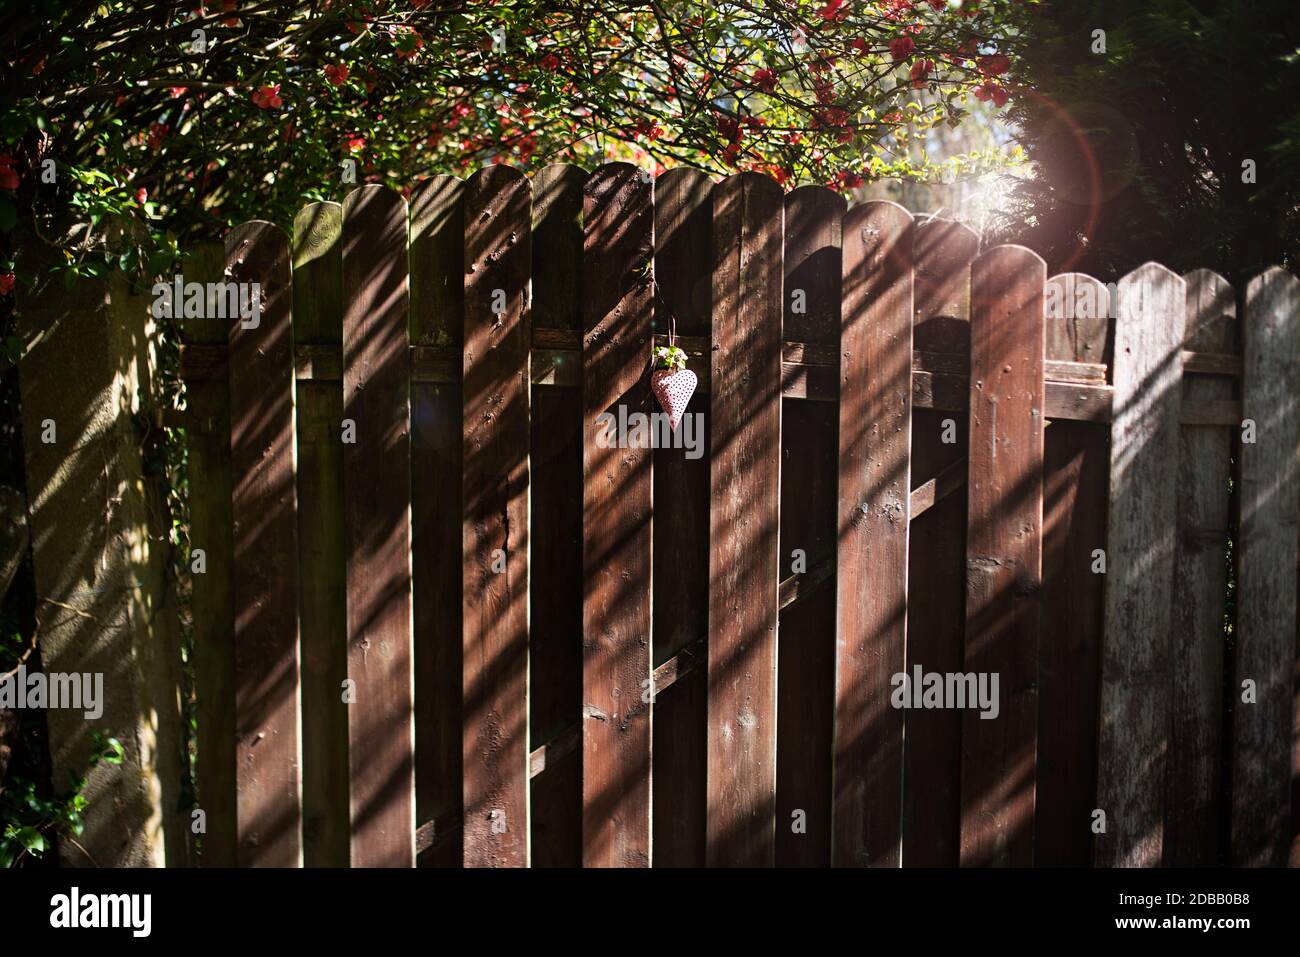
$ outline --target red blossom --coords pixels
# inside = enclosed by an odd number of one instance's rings
[[[324,73],[328,82],[335,86],[340,86],[349,78],[349,71],[347,66],[342,64],[329,64],[324,67]]]
[[[919,88],[924,86],[930,73],[934,70],[935,63],[929,59],[919,59],[913,63],[910,74],[914,87]]]
[[[759,69],[753,74],[752,79],[753,83],[760,89],[768,93],[773,92],[776,86],[778,78],[776,73],[772,70],[768,69]]]
[[[903,35],[891,40],[889,44],[889,49],[892,56],[895,61],[900,61],[905,59],[912,54],[916,45],[911,36]]]
[[[4,272],[0,274],[0,295],[7,295],[13,292],[15,284],[15,275],[11,272]]]
[[[826,4],[819,12],[822,19],[828,22],[843,20],[847,16],[848,11],[844,6],[844,0],[829,0]]]
[[[163,138],[170,133],[169,125],[155,122],[151,124],[149,133],[147,139],[147,144],[149,148],[156,151],[161,147]]]
[[[20,182],[20,176],[13,168],[13,158],[8,154],[0,154],[0,189],[11,190],[16,190]]]
[[[136,201],[141,204],[147,203],[148,197],[148,192],[146,188],[142,187],[137,189],[135,195]]]
[[[1006,72],[1010,66],[1009,58],[1003,54],[995,54],[988,56],[980,57],[977,63],[979,70],[986,75],[993,76],[999,75]]]
[[[1000,85],[991,81],[986,81],[977,88],[974,95],[978,100],[985,101],[992,100],[996,108],[1001,108],[1007,101],[1009,97],[1007,90]]]
[[[282,104],[282,100],[279,94],[280,84],[258,87],[251,95],[252,102],[261,109],[278,109]]]

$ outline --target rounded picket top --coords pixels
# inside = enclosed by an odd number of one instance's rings
[[[980,237],[971,227],[962,222],[940,217],[918,216],[915,220],[913,237],[914,251],[918,263],[933,259],[951,263],[972,261],[979,252]]]
[[[916,219],[913,229],[913,259],[915,266],[915,306],[917,319],[914,330],[914,343],[917,350],[961,354],[969,352],[969,267],[980,251],[980,238],[968,225],[951,219],[923,216]]]
[[[1154,261],[1149,261],[1132,270],[1121,278],[1117,283],[1121,296],[1121,306],[1125,290],[1145,284],[1162,285],[1166,283],[1171,283],[1176,286],[1185,288],[1184,278],[1167,267]]]
[[[823,185],[813,184],[806,184],[797,187],[785,194],[785,206],[788,214],[792,211],[804,211],[809,212],[820,211],[824,214],[829,213],[843,216],[849,206],[847,200],[842,194]]]
[[[293,272],[294,294],[293,322],[295,342],[302,344],[340,344],[342,335],[342,292],[341,267],[342,205],[336,202],[320,201],[304,206],[295,216],[293,232]]]
[[[1236,353],[1238,349],[1235,323],[1237,311],[1235,290],[1225,277],[1209,269],[1201,268],[1185,273],[1187,311],[1186,346],[1189,350],[1222,353]]]
[[[357,186],[346,194],[343,204],[343,215],[345,220],[365,212],[370,215],[378,215],[376,211],[390,209],[400,205],[405,214],[407,206],[406,198],[398,191],[384,184],[371,183]]]
[[[656,293],[665,315],[672,315],[679,324],[678,334],[707,335],[712,317],[712,221],[714,181],[706,172],[688,167],[674,167],[656,177],[653,185],[655,218],[655,259]]]
[[[1246,366],[1249,371],[1254,358],[1269,352],[1288,357],[1293,362],[1298,350],[1297,338],[1300,334],[1300,280],[1279,266],[1272,266],[1257,275],[1246,284],[1245,315],[1247,324],[1246,345]]]
[[[462,337],[464,252],[464,181],[458,176],[443,174],[420,179],[411,192],[408,213],[410,292],[409,336],[411,344],[419,346],[449,346],[458,343]]]
[[[531,194],[531,181],[525,172],[515,167],[504,164],[493,164],[482,167],[465,178],[466,188],[472,193],[490,192],[497,190],[524,188]]]
[[[1141,322],[1145,318],[1162,321],[1171,333],[1176,330],[1177,341],[1181,344],[1185,329],[1185,303],[1186,283],[1183,277],[1161,264],[1151,261],[1136,268],[1121,278],[1117,284],[1118,301],[1114,309],[1118,329],[1131,321]]]
[[[699,190],[706,192],[717,182],[704,171],[690,167],[681,166],[669,169],[654,178],[656,194],[666,193],[690,195]]]
[[[1038,253],[1028,247],[1018,244],[1001,244],[985,250],[974,261],[972,268],[984,264],[982,268],[988,268],[987,264],[997,262],[1017,265],[1024,262],[1035,262],[1042,270],[1045,282],[1046,276],[1046,263]]]
[[[290,321],[288,305],[291,288],[290,243],[288,235],[276,224],[261,220],[251,220],[233,227],[226,235],[224,275],[227,291],[214,297],[209,289],[208,304],[209,313],[216,307],[219,316],[230,323],[229,333],[232,343],[239,332],[257,331],[262,325],[262,314],[269,314],[277,323]],[[237,315],[230,315],[232,306],[237,308]]]
[[[518,235],[519,228],[531,231],[532,182],[522,171],[510,166],[498,164],[484,167],[465,179],[466,270],[472,272],[484,263],[479,262],[484,255],[491,255],[484,246],[495,246],[495,230],[488,228],[488,223],[497,218],[515,225],[509,234],[512,244],[531,238]]]
[[[1289,295],[1294,298],[1300,285],[1300,280],[1280,266],[1273,266],[1266,269],[1251,279],[1247,285],[1247,301],[1267,292],[1275,294]]]
[[[459,202],[465,183],[460,177],[449,174],[439,174],[420,179],[411,190],[409,208],[411,239],[414,244],[418,236],[437,229]]]
[[[293,226],[294,269],[298,269],[323,256],[338,239],[341,228],[342,204],[331,201],[317,201],[304,206],[295,216]]]
[[[576,177],[584,179],[593,172],[580,164],[568,162],[557,162],[548,164],[534,171],[531,176],[534,182],[545,181],[565,180]]]
[[[270,241],[270,237],[277,237],[284,240],[287,245],[288,238],[286,233],[276,224],[268,221],[255,219],[246,221],[230,228],[227,232],[225,242],[225,248],[228,257],[241,246],[247,248],[255,241],[261,242]]]
[[[575,216],[580,224],[582,190],[593,173],[581,165],[570,163],[551,163],[531,174],[535,228],[545,228],[551,216],[559,216],[566,219]]]
[[[912,272],[913,254],[912,230],[915,224],[913,215],[905,207],[891,201],[877,200],[859,204],[848,209],[844,217],[842,246],[843,254],[844,295],[850,295],[853,282],[862,282],[864,277],[853,275],[863,268],[876,272],[887,262],[889,266],[888,272]]]
[[[653,179],[644,175],[645,169],[628,162],[619,161],[600,165],[587,177],[583,187],[584,203],[599,203],[605,201],[609,194],[628,188],[632,189],[632,196],[644,189],[646,203],[650,202],[652,197]]]
[[[725,177],[716,184],[721,188],[742,190],[748,195],[758,200],[783,202],[785,190],[771,177],[755,170],[745,170]]]
[[[1025,306],[1032,303],[1034,320],[1041,325],[1044,321],[1043,297],[1046,280],[1046,263],[1037,253],[1025,246],[1014,244],[1003,244],[991,248],[980,254],[971,265],[971,347],[973,355],[980,337],[979,328],[983,323],[991,323],[994,330],[1007,319],[1022,321],[1031,314]]]
[[[1054,275],[1047,280],[1044,287],[1044,314],[1047,325],[1046,336],[1046,357],[1053,360],[1097,363],[1105,362],[1112,307],[1111,289],[1097,279],[1084,273],[1068,272]]]

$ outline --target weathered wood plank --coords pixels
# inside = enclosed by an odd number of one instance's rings
[[[803,590],[804,600],[783,607],[779,618],[776,789],[776,866],[827,866],[831,859],[831,786],[834,716],[835,588],[825,587]],[[803,585],[819,562],[832,558],[836,545],[835,498],[837,443],[837,409],[833,403],[783,402],[780,558],[781,580]],[[833,379],[837,366],[841,288],[840,242],[845,208],[844,198],[826,187],[805,186],[785,195],[783,334],[802,340],[803,351],[824,353],[829,360],[824,370]]]
[[[1180,358],[1185,326],[1185,284],[1182,278],[1151,262],[1124,277],[1119,283],[1114,366],[1114,418],[1111,425],[1110,485],[1106,561],[1106,608],[1103,647],[1097,807],[1106,813],[1106,833],[1094,836],[1094,863],[1103,866],[1159,866],[1163,854],[1165,759],[1169,743],[1172,597],[1174,585],[1174,547],[1182,365]]]
[[[464,857],[465,866],[528,866],[528,617],[529,363],[530,319],[528,297],[531,262],[531,198],[529,182],[519,172],[501,165],[478,171],[465,182],[465,288],[463,533]]]
[[[416,824],[460,817],[462,797],[462,626],[461,351],[464,303],[464,213],[462,180],[451,176],[436,176],[417,183],[410,200],[410,341],[415,345],[411,388],[411,508],[416,808]],[[419,866],[460,867],[463,860],[460,825],[443,829],[437,842],[417,857]],[[455,354],[447,363],[453,381],[433,383],[420,380],[420,354],[435,347]]]
[[[409,368],[406,358],[409,336],[408,208],[403,196],[383,186],[364,186],[349,193],[343,205],[344,357],[344,416],[354,427],[353,442],[344,441],[344,485],[346,502],[348,675],[356,698],[349,706],[352,840],[351,859],[353,866],[413,867],[415,856],[411,562],[411,527]]]
[[[653,455],[653,499],[663,519],[653,522],[653,662],[663,663],[709,631],[710,415],[699,417],[705,428],[696,437],[702,455],[689,459],[681,450],[659,449]],[[653,858],[655,866],[704,866],[706,842],[706,739],[707,677],[705,668],[698,668],[674,684],[670,693],[655,696],[653,726]],[[654,189],[655,221],[656,332],[666,334],[669,315],[676,317],[678,337],[699,337],[707,344],[711,329],[712,235],[712,181],[703,173],[679,166],[656,178]],[[692,357],[690,366],[702,380],[708,377],[708,359]],[[698,388],[690,411],[708,411],[708,399]]]
[[[1290,787],[1296,629],[1297,510],[1300,505],[1300,479],[1297,475],[1300,435],[1300,379],[1296,357],[1300,356],[1300,282],[1280,268],[1271,268],[1248,283],[1245,300],[1243,416],[1255,424],[1254,442],[1240,442],[1240,529],[1236,553],[1236,587],[1237,609],[1231,691],[1234,695],[1229,858],[1237,866],[1283,866],[1289,852]],[[1246,703],[1244,682],[1253,682],[1254,703]]]
[[[1225,648],[1225,614],[1228,590],[1227,563],[1231,533],[1230,490],[1234,429],[1222,427],[1185,427],[1181,430],[1178,469],[1178,519],[1173,606],[1173,661],[1171,743],[1166,772],[1166,837],[1163,862],[1166,866],[1212,866],[1219,863]],[[1235,351],[1238,339],[1234,290],[1223,278],[1204,269],[1183,276],[1187,285],[1185,349],[1225,354]],[[1188,375],[1193,366],[1184,361],[1183,402],[1231,400],[1234,383],[1223,377]]]
[[[260,286],[241,291],[241,307],[257,302],[249,319],[229,321],[232,496],[234,571],[233,575],[238,823],[239,839],[237,858],[239,866],[301,867],[301,774],[299,732],[298,584],[294,476],[294,394],[291,269],[288,238],[273,224],[252,221],[232,229],[226,240],[226,273],[230,282]]]
[[[297,382],[297,433],[298,561],[301,578],[300,623],[303,684],[302,693],[303,824],[304,862],[307,866],[347,866],[350,848],[349,805],[348,714],[340,690],[347,675],[346,556],[344,522],[343,453],[339,430],[343,414],[342,382],[338,380]],[[337,203],[312,203],[295,217],[293,248],[293,322],[295,346],[342,346],[342,212]]]
[[[1057,419],[1049,424],[1044,435],[1044,498],[1042,639],[1039,654],[1039,728],[1034,836],[1036,866],[1087,866],[1091,858],[1091,833],[1087,825],[1095,805],[1098,701],[1105,576],[1093,573],[1093,550],[1105,547],[1109,451],[1107,429],[1094,424]],[[1050,375],[1052,360],[1062,363],[1104,355],[1108,330],[1109,290],[1097,280],[1081,274],[1065,274],[1050,278],[1045,289],[1047,307],[1046,370]]]
[[[959,671],[963,668],[966,495],[951,495],[919,517],[914,513],[910,531],[908,576],[910,593],[926,597],[907,609],[907,673],[919,664],[924,671]],[[905,715],[903,838],[902,860],[906,866],[955,866],[959,863],[960,810],[961,714],[951,710],[908,710]],[[914,349],[950,355],[964,371],[969,365],[970,265],[980,249],[978,236],[962,224],[936,219],[914,227]],[[964,416],[933,408],[918,392],[919,376],[914,372],[911,481],[914,490],[956,468],[966,475],[968,424]],[[966,409],[968,388],[963,374],[954,395],[956,410]]]
[[[892,676],[905,671],[908,545],[910,514],[911,384],[913,299],[913,216],[894,203],[871,202],[851,209],[844,219],[839,429],[837,635],[835,699],[834,808],[833,862],[838,866],[899,866],[901,862],[903,711],[890,705]]]
[[[998,680],[997,691],[974,706],[968,697],[963,714],[961,862],[964,866],[1029,866],[1033,863],[1037,741],[1039,624],[1042,595],[1044,288],[1047,268],[1031,250],[1016,246],[998,246],[980,255],[971,266],[970,460],[966,560],[966,628],[964,672],[980,682]]]
[[[530,733],[532,742],[552,741],[564,728],[574,728],[575,754],[581,754],[582,653],[583,604],[582,559],[582,470],[583,434],[581,381],[583,188],[589,174],[579,166],[554,163],[533,175],[533,384],[572,384],[574,388],[536,388],[532,389],[530,483],[532,499],[547,506],[532,512],[530,535]],[[533,778],[530,788],[531,863],[535,867],[582,865],[582,761],[574,760],[552,765],[548,775]],[[541,354],[535,343],[563,335],[574,351]],[[541,379],[550,364],[550,378]]]
[[[204,571],[191,577],[191,612],[193,623],[193,661],[197,717],[197,778],[199,806],[205,811],[207,822],[200,859],[203,867],[233,867],[237,864],[235,670],[233,574],[233,530],[229,384],[224,368],[221,376],[186,384],[188,469],[190,488],[190,545],[204,552]],[[186,280],[205,284],[223,282],[224,248],[214,243],[196,248],[183,267]],[[184,320],[183,335],[186,343],[227,344],[230,326],[226,320],[198,317]]]
[[[645,376],[652,332],[653,304],[650,268],[653,251],[652,187],[632,164],[607,164],[591,176],[584,189],[583,339],[583,864],[590,867],[650,866],[650,702],[642,700],[650,675],[651,450],[608,442],[607,415],[618,421],[638,412],[647,416],[658,411]]]
[[[776,734],[776,654],[781,406],[780,397],[783,202],[780,187],[762,175],[744,172],[725,179],[714,187],[714,235],[711,468],[712,496],[709,569],[708,838],[707,862],[713,866],[773,864]]]

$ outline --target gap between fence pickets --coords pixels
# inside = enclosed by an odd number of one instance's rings
[[[913,520],[949,495],[964,487],[966,479],[965,461],[959,461],[948,466],[932,479],[912,491],[910,495],[910,513]],[[832,578],[835,568],[835,557],[831,555],[812,562],[806,572],[789,576],[781,581],[779,589],[781,611],[805,599]],[[657,696],[694,671],[707,656],[707,637],[699,637],[654,670],[652,686]],[[529,757],[529,778],[534,778],[577,752],[581,744],[581,723],[574,723],[560,732],[548,742],[532,751]],[[418,826],[416,838],[417,853],[421,853],[457,831],[461,825],[460,814],[454,813]]]
[[[1048,360],[1044,365],[1046,418],[1108,423],[1111,419],[1112,389],[1106,382],[1107,368],[1104,364]],[[837,354],[834,346],[788,341],[783,344],[782,389],[784,397],[824,402],[837,400]],[[966,407],[968,379],[965,356],[941,353],[915,352],[913,358],[913,407],[962,412]],[[534,384],[573,388],[578,385],[580,334],[568,330],[534,329],[532,375]],[[453,383],[460,380],[461,356],[457,347],[410,347],[412,383]],[[342,379],[342,352],[338,346],[300,345],[294,350],[298,380],[333,381]],[[225,345],[185,344],[181,352],[182,379],[197,381],[226,376]],[[1240,400],[1184,401],[1180,424],[1198,426],[1236,426],[1241,420]],[[1237,355],[1182,351],[1183,372],[1204,375],[1241,376],[1241,358]],[[704,356],[711,347],[704,337],[677,337],[676,343],[692,356]],[[709,393],[707,362],[700,367],[699,394]],[[666,337],[656,336],[656,344],[666,344]]]

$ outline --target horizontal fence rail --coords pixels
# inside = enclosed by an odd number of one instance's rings
[[[227,320],[187,310],[181,359],[188,407],[164,420],[189,432],[193,547],[206,557],[192,581],[204,866],[1279,865],[1295,859],[1296,608],[1300,489],[1300,282],[1275,268],[1236,291],[1217,274],[1144,265],[1110,285],[1079,273],[1048,276],[1041,258],[1018,246],[984,249],[969,228],[875,201],[853,207],[819,186],[789,192],[753,172],[718,180],[681,168],[649,180],[627,163],[590,171],[559,164],[528,178],[504,166],[426,180],[404,195],[376,185],[301,210],[290,235],[265,222],[237,226],[222,249],[199,248],[186,260],[184,282],[236,284],[246,308]],[[699,381],[682,426],[656,447],[604,441],[604,422],[658,411],[648,380],[654,347],[679,346]]]

